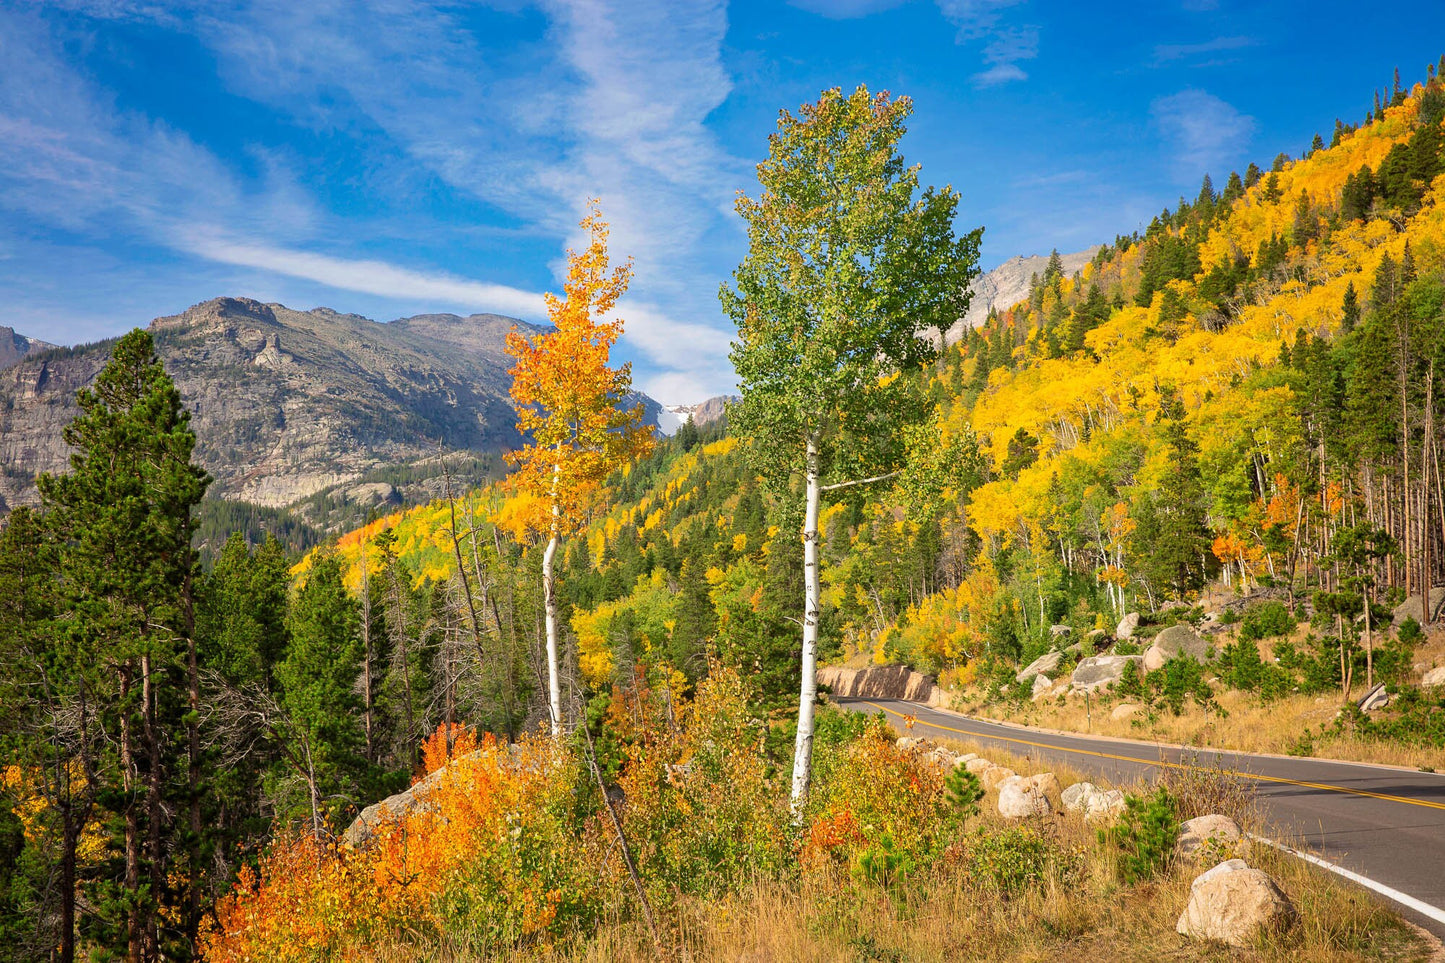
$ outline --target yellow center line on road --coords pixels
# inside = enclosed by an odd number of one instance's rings
[[[916,719],[917,724],[956,733],[976,739],[990,739],[1060,752],[1091,756],[1105,759],[1198,772],[1222,772],[1227,775],[1305,788],[1328,791],[1445,811],[1445,803],[1409,798],[1328,784],[1311,782],[1236,770],[1220,770],[1160,759],[1156,760],[1053,745],[1008,736],[980,733]],[[870,706],[900,718],[910,718],[905,714],[867,700],[859,700]]]

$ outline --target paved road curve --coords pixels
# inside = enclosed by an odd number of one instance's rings
[[[1237,771],[1253,782],[1263,802],[1268,829],[1275,839],[1311,850],[1326,861],[1421,902],[1424,908],[1401,907],[1407,917],[1445,939],[1445,775],[1314,759],[1265,756],[1209,750],[1186,750],[1136,741],[1055,734],[1025,727],[983,721],[905,701],[837,699],[838,704],[855,711],[885,711],[896,730],[903,730],[905,715],[916,719],[910,734],[967,740],[1004,748],[1018,755],[1064,762],[1075,770],[1123,784],[1154,777],[1164,766],[1188,765]]]

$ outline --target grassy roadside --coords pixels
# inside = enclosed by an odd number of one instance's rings
[[[1426,961],[1434,949],[1378,900],[1309,865],[1262,846],[1253,847],[1246,859],[1275,877],[1299,909],[1301,924],[1285,937],[1261,937],[1252,949],[1240,950],[1185,939],[1174,931],[1194,876],[1207,867],[1177,862],[1155,880],[1128,887],[1119,882],[1116,850],[1101,843],[1095,827],[1072,815],[1033,823],[1027,830],[1046,842],[1049,859],[1023,871],[1034,874],[1026,887],[1002,888],[969,872],[966,852],[951,848],[934,865],[918,867],[888,887],[861,881],[841,867],[789,883],[760,879],[738,894],[717,900],[679,900],[668,929],[678,960],[791,961],[1034,961],[1100,957],[1120,961],[1206,961],[1244,959],[1264,961]],[[607,920],[580,945],[534,948],[516,957],[573,961],[640,961],[657,959],[646,930],[633,921]],[[1225,812],[1247,828],[1257,823],[1252,797],[1223,776],[1191,774],[1171,782],[1181,820],[1208,812]],[[426,959],[468,961],[477,959],[445,945],[378,946],[374,959],[388,963]],[[983,837],[1017,832],[1019,827],[997,815],[996,796],[990,793],[969,832]],[[1041,771],[1032,760],[989,748],[982,755],[1023,775]],[[977,746],[945,739],[938,743],[957,752],[978,752]],[[1065,767],[1051,768],[1066,786],[1080,778]]]

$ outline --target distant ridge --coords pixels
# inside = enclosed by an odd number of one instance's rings
[[[343,520],[320,517],[326,503],[385,504],[427,500],[441,492],[442,453],[466,453],[500,467],[498,455],[519,442],[508,397],[510,360],[504,353],[505,336],[514,328],[529,334],[542,329],[526,322],[493,314],[427,314],[384,323],[322,307],[304,311],[245,298],[219,297],[150,323],[160,355],[190,411],[198,438],[197,459],[213,475],[212,496],[278,510],[306,503],[309,523],[328,530]],[[68,453],[61,430],[76,413],[75,393],[94,379],[108,359],[110,341],[18,359],[0,372],[0,511],[35,499],[35,475],[64,469]],[[654,426],[661,406],[638,394]],[[12,342],[0,328],[0,352]]]
[[[19,334],[12,327],[0,326],[0,371],[11,367],[29,355],[56,347],[46,342]]]
[[[1011,258],[978,278],[972,287],[973,295],[967,312],[962,319],[944,333],[942,342],[947,346],[956,343],[967,329],[978,327],[984,323],[990,311],[1010,308],[1028,298],[1032,276],[1044,274],[1050,255],[1021,255]],[[1082,251],[1060,255],[1064,276],[1068,277],[1079,271],[1097,255],[1101,247],[1096,245]]]

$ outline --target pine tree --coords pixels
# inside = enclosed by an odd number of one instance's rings
[[[362,666],[357,604],[344,585],[341,563],[335,554],[325,554],[315,560],[294,600],[289,616],[290,646],[276,673],[283,692],[279,703],[286,714],[286,754],[296,775],[304,782],[306,794],[303,806],[292,802],[290,810],[305,808],[313,834],[323,833],[327,817],[358,801],[366,767],[361,754],[365,742],[358,719],[360,706],[354,690]]]
[[[104,714],[116,752],[103,763],[108,796],[122,832],[120,872],[96,887],[95,906],[103,921],[101,941],[142,961],[185,952],[199,922],[196,894],[189,882],[197,870],[202,786],[199,752],[199,680],[193,626],[197,558],[191,546],[195,525],[193,514],[208,485],[207,475],[190,461],[196,440],[176,388],[158,360],[150,334],[137,329],[121,338],[93,387],[78,393],[80,413],[63,433],[73,450],[68,474],[41,476],[39,487],[48,518],[64,545],[57,583],[71,657],[106,669],[107,688],[89,693],[93,709]]]
[[[1353,332],[1359,324],[1361,314],[1357,294],[1352,280],[1347,285],[1342,304],[1342,310],[1341,333],[1347,335]]]

